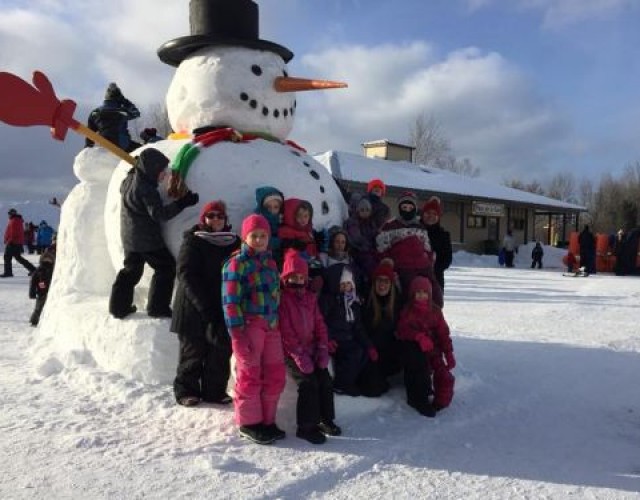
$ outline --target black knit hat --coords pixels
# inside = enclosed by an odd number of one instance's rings
[[[190,0],[189,8],[190,28],[190,35],[171,40],[162,45],[157,52],[161,61],[172,66],[177,66],[192,53],[207,46],[237,46],[274,52],[282,57],[286,64],[293,58],[293,53],[287,48],[272,42],[259,39],[259,17],[258,6],[253,0]]]
[[[14,208],[12,208],[8,210],[8,215],[11,216],[17,215],[17,210]]]

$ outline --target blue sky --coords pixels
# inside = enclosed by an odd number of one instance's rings
[[[487,180],[519,179],[544,181],[556,173],[569,171],[597,182],[603,173],[620,173],[624,166],[640,160],[640,34],[640,0],[339,0],[259,0],[261,37],[284,45],[296,54],[288,69],[291,75],[348,81],[350,89],[298,94],[298,117],[291,138],[313,152],[335,149],[359,153],[363,141],[385,138],[406,143],[411,125],[422,112],[437,119],[458,157],[468,157]],[[188,34],[188,1],[169,0],[82,0],[4,0],[0,6],[0,69],[28,79],[35,68],[46,72],[60,96],[77,101],[76,118],[84,122],[89,109],[99,103],[109,81],[117,81],[127,96],[142,108],[162,102],[174,70],[158,61],[155,50],[167,40]],[[46,129],[19,129],[0,124],[1,175],[0,202],[63,194],[76,182],[72,173],[73,157],[82,145],[82,139],[71,134],[64,143],[53,142]]]

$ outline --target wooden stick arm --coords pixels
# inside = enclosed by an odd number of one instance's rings
[[[73,129],[87,137],[95,143],[100,145],[131,165],[135,165],[135,159],[133,157],[113,143],[102,136],[81,123],[77,122],[71,125]]]

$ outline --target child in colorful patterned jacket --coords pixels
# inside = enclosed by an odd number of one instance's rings
[[[222,288],[225,322],[231,335],[232,347],[236,361],[236,378],[234,404],[236,421],[241,435],[259,444],[268,444],[285,437],[285,433],[275,425],[276,412],[279,399],[284,388],[286,371],[284,361],[281,336],[278,326],[279,276],[276,264],[268,249],[270,229],[268,220],[261,215],[253,214],[243,219],[241,233],[243,243],[239,252],[232,255],[223,267]]]

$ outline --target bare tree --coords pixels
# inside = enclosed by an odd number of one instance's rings
[[[504,180],[502,185],[515,189],[532,193],[534,194],[543,195],[545,194],[544,190],[540,183],[536,180],[526,183],[518,179],[511,179],[509,180]]]
[[[571,202],[575,202],[576,186],[576,180],[572,173],[568,172],[569,173],[559,173],[552,177],[548,184],[546,191],[548,197],[564,201]]]
[[[433,165],[451,154],[451,148],[448,140],[444,135],[440,123],[436,120],[434,116],[424,113],[416,117],[415,121],[410,129],[410,145],[415,148],[414,153],[414,162],[423,165]]]

